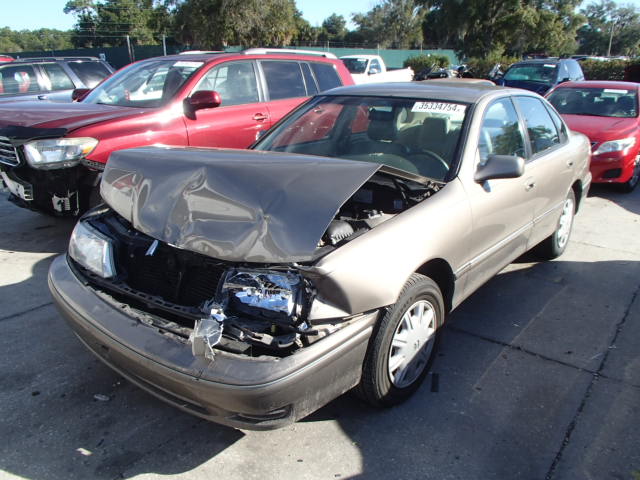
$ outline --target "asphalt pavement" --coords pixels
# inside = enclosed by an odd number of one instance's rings
[[[119,377],[82,347],[53,306],[46,282],[47,267],[55,256],[64,252],[74,223],[19,209],[6,201],[7,193],[0,193],[0,478],[51,479],[342,479],[503,479],[640,480],[640,190],[626,195],[605,187],[595,187],[575,221],[571,242],[563,257],[543,264],[525,256],[513,263],[483,287],[450,316],[432,372],[416,395],[399,407],[382,411],[367,407],[348,393],[293,426],[270,432],[239,431],[204,421],[172,408]]]

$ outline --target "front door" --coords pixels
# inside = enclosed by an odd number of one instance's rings
[[[223,63],[213,67],[210,71],[205,74],[191,93],[203,90],[217,91],[221,96],[222,104],[216,108],[199,110],[192,115],[186,115],[185,120],[190,146],[220,147],[231,148],[247,148],[256,140],[261,130],[267,130],[271,125],[270,115],[266,103],[262,102],[256,74],[255,63],[249,60]]]

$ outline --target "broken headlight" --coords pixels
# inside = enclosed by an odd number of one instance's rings
[[[98,144],[98,140],[90,137],[81,137],[75,138],[67,138],[36,140],[29,142],[24,145],[24,151],[28,162],[33,168],[44,169],[53,169],[71,167],[77,165],[81,159],[90,154]]]
[[[227,303],[238,310],[250,313],[256,310],[267,313],[267,317],[272,311],[276,315],[280,314],[287,317],[291,317],[298,314],[303,284],[302,277],[296,273],[265,270],[239,270],[235,269],[227,272],[226,276],[221,288],[221,293],[226,299]]]
[[[104,278],[114,277],[115,273],[113,250],[113,246],[108,238],[93,228],[85,222],[79,221],[74,229],[70,240],[69,249],[69,255],[78,263],[92,272]]]

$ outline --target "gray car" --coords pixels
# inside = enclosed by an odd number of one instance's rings
[[[94,57],[41,57],[37,58],[26,58],[0,64],[0,102],[36,100],[46,100],[58,102],[71,102],[73,89],[91,89],[114,71],[112,67],[106,62]]]
[[[569,131],[555,110],[540,96],[521,90],[468,83],[427,82],[343,87],[315,97],[278,123],[250,150],[193,149],[149,147],[113,152],[104,172],[100,190],[105,204],[84,215],[73,232],[68,254],[53,261],[48,282],[56,304],[82,342],[110,367],[152,394],[184,410],[216,422],[247,429],[275,428],[300,419],[355,386],[360,397],[377,407],[397,404],[414,392],[427,374],[439,331],[447,314],[512,260],[531,249],[543,258],[555,258],[566,249],[574,216],[590,186],[588,138]]]

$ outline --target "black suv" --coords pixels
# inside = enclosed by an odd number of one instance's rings
[[[512,64],[502,77],[495,82],[501,85],[529,90],[537,93],[543,95],[549,90],[558,84],[568,81],[581,81],[585,79],[579,62],[573,59],[543,58],[522,61]]]
[[[108,63],[94,57],[43,57],[41,58],[26,58],[0,64],[0,102],[11,100],[33,100],[38,99],[65,102],[71,102],[71,92],[77,88],[92,88],[104,78],[110,75],[114,70]]]

